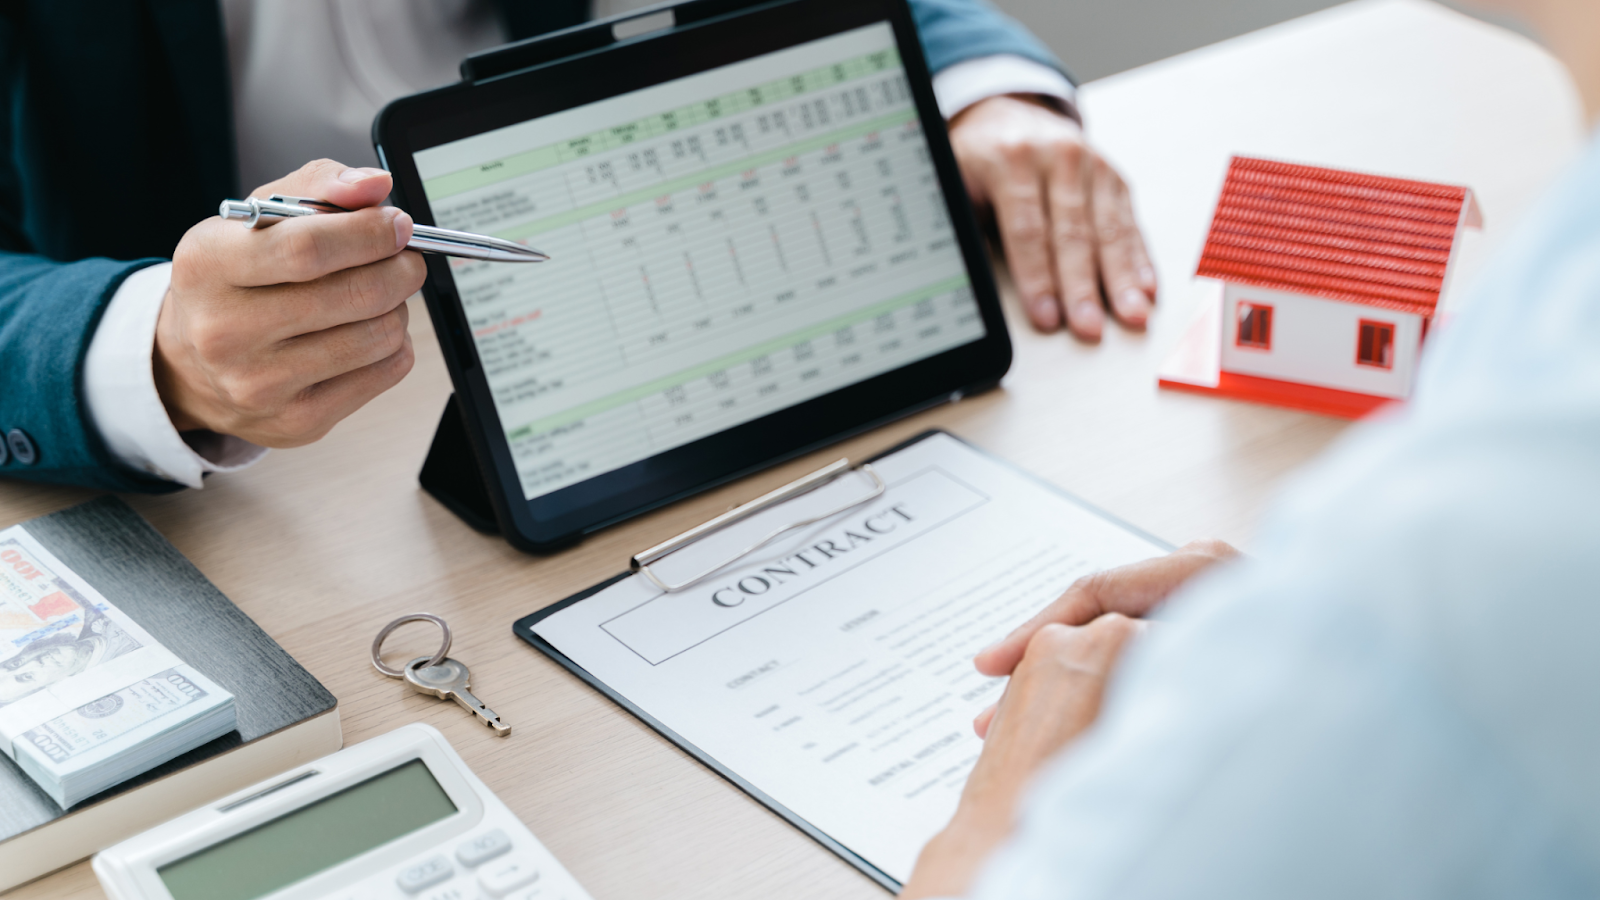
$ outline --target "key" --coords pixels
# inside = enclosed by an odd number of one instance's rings
[[[404,668],[404,679],[416,690],[437,697],[450,699],[471,712],[481,721],[501,736],[509,735],[511,727],[501,721],[501,717],[472,694],[469,689],[470,673],[466,665],[449,657],[437,666],[422,667],[429,657],[418,657]]]

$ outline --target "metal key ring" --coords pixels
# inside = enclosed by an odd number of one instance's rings
[[[450,649],[452,640],[451,630],[443,619],[435,615],[426,613],[415,613],[402,616],[384,626],[373,641],[371,650],[372,662],[379,672],[392,678],[404,678],[404,671],[386,665],[381,658],[381,647],[386,638],[397,628],[404,624],[417,621],[426,621],[437,625],[442,630],[442,644],[436,654],[422,662],[422,667],[431,667],[439,664],[445,660]]]

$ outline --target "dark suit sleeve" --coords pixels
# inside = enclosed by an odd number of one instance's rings
[[[83,394],[82,371],[90,340],[107,303],[129,273],[157,261],[123,262],[99,258],[59,264],[36,255],[0,252],[0,431],[22,430],[34,450],[35,461],[28,465],[9,452],[0,476],[122,491],[161,492],[180,489],[178,485],[142,473],[115,460],[93,425]]]
[[[984,0],[909,0],[931,71],[936,73],[957,63],[986,56],[1005,54],[1020,56],[1060,71],[1072,81],[1071,77],[1049,50],[1020,23],[1000,12]]]
[[[158,260],[130,262],[94,258],[62,264],[35,253],[27,232],[13,129],[16,98],[26,87],[20,68],[12,22],[0,17],[0,148],[11,151],[0,157],[0,433],[23,432],[34,451],[34,462],[27,464],[8,451],[0,477],[70,484],[122,491],[157,492],[179,489],[179,485],[149,476],[120,463],[112,456],[92,423],[84,401],[82,371],[88,345],[107,303],[128,274]],[[109,228],[126,227],[118,223],[106,223]]]

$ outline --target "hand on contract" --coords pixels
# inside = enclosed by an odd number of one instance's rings
[[[962,895],[991,851],[1011,833],[1019,796],[1041,766],[1092,724],[1098,713],[1106,682],[1125,644],[1144,624],[1113,612],[1078,628],[1049,622],[1036,630],[1012,676],[951,822],[923,848],[909,882],[900,896],[902,900]]]
[[[1002,95],[976,103],[950,120],[950,140],[975,204],[994,213],[1013,281],[1030,320],[1039,331],[1052,332],[1063,323],[1079,338],[1096,341],[1102,333],[1106,305],[1125,326],[1143,327],[1157,295],[1156,275],[1136,223],[1127,186],[1117,172],[1086,143],[1081,127],[1068,117],[1034,99]]]
[[[1135,618],[1145,615],[1197,574],[1239,553],[1221,541],[1196,541],[1167,556],[1115,568],[1081,579],[1049,606],[974,660],[980,671],[992,676],[1012,676],[999,703],[980,716],[974,726],[986,741],[950,824],[925,846],[901,898],[961,895],[994,848],[1010,834],[1021,793],[1042,765],[1096,721],[1107,682],[1128,640],[1145,627]]]
[[[1110,613],[1138,619],[1144,617],[1190,579],[1218,563],[1238,557],[1238,551],[1227,543],[1217,540],[1192,541],[1169,555],[1105,570],[1079,579],[1060,597],[1015,629],[1005,638],[977,655],[973,662],[980,672],[991,677],[1011,676],[1025,656],[1034,636],[1047,625],[1084,626]],[[974,727],[980,737],[986,737],[997,708],[992,705],[975,720]]]
[[[380,205],[392,188],[388,172],[320,160],[251,193],[315,197],[356,211],[347,215],[301,217],[256,231],[215,217],[190,228],[174,253],[171,283],[157,323],[154,364],[157,387],[171,421],[179,431],[208,430],[271,447],[292,447],[316,441],[345,417],[405,377],[414,363],[405,300],[422,286],[426,270],[420,254],[403,250],[413,231],[411,217],[397,209]]]

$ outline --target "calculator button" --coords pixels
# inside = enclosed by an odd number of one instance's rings
[[[479,883],[488,894],[495,898],[502,898],[513,891],[531,884],[539,878],[539,871],[527,862],[514,859],[506,859],[486,866],[479,871]]]
[[[470,882],[464,880],[434,888],[415,900],[479,900],[480,896]]]
[[[439,855],[403,870],[397,876],[396,882],[400,889],[408,893],[414,894],[451,878],[454,873],[453,867],[447,857]]]
[[[502,829],[494,829],[459,845],[454,853],[461,864],[469,868],[474,868],[486,861],[498,856],[511,848],[511,841]]]

